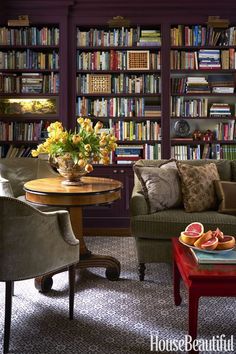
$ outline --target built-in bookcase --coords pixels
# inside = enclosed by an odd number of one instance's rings
[[[117,138],[119,147],[113,156],[112,162],[119,164],[131,163],[140,158],[161,158],[161,131],[162,127],[161,106],[161,31],[159,26],[127,28],[123,27],[119,28],[89,28],[77,26],[76,32],[76,116],[90,116],[94,121],[99,120],[104,123],[104,128],[113,132]],[[121,150],[120,145],[124,145]]]
[[[26,27],[8,27],[4,26],[0,27],[0,157],[14,157],[29,156],[31,149],[41,141],[45,134],[44,133],[47,127],[50,122],[60,118],[59,102],[60,96],[60,78],[59,55],[59,45],[60,41],[59,26],[55,24],[45,25],[41,25]]]
[[[236,113],[236,96],[235,92],[236,64],[236,27],[232,26],[226,29],[218,29],[197,24],[198,25],[179,25],[171,27],[170,77],[171,83],[170,111],[171,117],[170,133],[172,157],[180,159],[221,158],[236,159],[236,129],[235,125]]]

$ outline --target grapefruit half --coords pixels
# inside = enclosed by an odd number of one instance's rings
[[[195,231],[186,231],[186,230],[181,232],[180,239],[185,243],[189,245],[193,245],[197,239],[202,235]]]
[[[201,223],[197,222],[194,222],[190,224],[186,227],[185,231],[191,232],[195,232],[199,233],[199,237],[200,236],[204,233],[204,227]]]

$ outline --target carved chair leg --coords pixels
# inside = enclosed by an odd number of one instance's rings
[[[11,323],[12,302],[12,297],[14,282],[10,281],[6,281],[5,284],[6,284],[5,297],[5,316],[4,335],[4,346],[3,353],[6,354],[9,352],[10,333]]]
[[[144,281],[145,273],[146,268],[145,263],[139,263],[138,272],[139,270],[139,279],[140,281]]]
[[[74,314],[74,299],[75,281],[75,265],[73,265],[68,267],[69,279],[69,319],[72,320],[73,320]]]

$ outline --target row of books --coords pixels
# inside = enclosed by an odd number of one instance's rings
[[[46,27],[40,28],[32,27],[14,28],[0,27],[0,45],[20,45],[24,46],[33,45],[46,45],[55,46],[59,45],[59,28],[54,27],[50,28]]]
[[[208,98],[196,99],[188,99],[184,97],[171,97],[171,116],[176,117],[207,117],[208,115]]]
[[[84,52],[77,51],[77,69],[80,70],[129,70],[128,65],[128,55],[129,55],[127,51],[119,51],[112,50],[108,51],[104,51]],[[149,52],[149,70],[160,70],[160,52],[154,53]]]
[[[230,69],[234,70],[236,67],[236,55],[234,47],[226,50],[211,50],[187,51],[171,50],[171,70],[184,70],[188,69],[193,70],[198,70],[221,69],[226,70]]]
[[[82,31],[79,29],[77,29],[77,46],[113,46],[140,46],[145,45],[148,41],[150,46],[160,46],[161,42],[161,35],[159,29],[147,30],[141,30],[140,27],[134,28],[123,28],[111,29],[107,31],[93,28],[88,31]],[[152,41],[149,41],[151,37]]]
[[[175,78],[171,78],[171,89],[172,93],[182,94],[187,93],[234,93],[235,87],[234,77],[231,75],[210,75],[206,76],[200,76]]]
[[[23,157],[31,157],[31,152],[33,148],[32,146],[24,146],[26,145],[19,146],[9,145],[11,146],[5,145],[0,145],[0,157],[3,158]]]
[[[236,160],[236,145],[221,144],[215,143],[211,144],[207,143],[202,146],[201,144],[195,145],[176,145],[171,147],[171,157],[180,160],[189,160],[210,159],[216,159],[221,160],[219,159]]]
[[[84,75],[78,75],[76,79],[76,84],[77,94],[83,94],[89,93],[94,90],[91,86],[91,80],[96,79],[101,80],[100,88],[101,94],[103,91],[104,88],[105,93],[150,93],[152,94],[156,93],[160,93],[161,86],[160,77],[154,74],[152,75],[132,75],[122,74],[114,76],[108,75],[100,77],[99,75],[96,76],[92,74],[88,74]],[[102,85],[104,82],[104,86]]]
[[[161,140],[161,127],[159,123],[157,122],[152,122],[149,120],[144,121],[146,122],[124,121],[119,121],[112,125],[113,132],[117,139],[122,141],[125,140],[131,141],[134,140]]]
[[[189,99],[185,97],[181,97],[171,96],[171,116],[176,117],[207,117],[209,116],[213,118],[230,117],[235,114],[236,110],[236,105],[227,103],[215,102],[209,102],[209,98],[193,99]]]
[[[0,141],[37,141],[41,138],[42,132],[43,122],[41,121],[39,122],[32,122],[28,123],[24,122],[0,122]]]
[[[8,51],[6,52],[0,51],[0,69],[59,69],[59,55],[54,49],[51,53],[35,52],[29,49],[23,51]]]
[[[230,27],[226,29],[220,29],[199,25],[185,26],[187,25],[179,25],[176,27],[171,28],[171,45],[176,46],[203,46],[207,45],[211,46],[230,46],[236,45],[236,27]]]
[[[40,73],[23,73],[19,74],[13,73],[0,73],[0,92],[5,93],[59,93],[59,74],[56,74],[52,71],[50,75],[44,75]]]
[[[77,97],[77,115],[91,115],[97,117],[142,117],[146,116],[161,117],[161,110],[158,99],[156,99],[153,101],[149,101],[148,98],[116,98],[118,97],[110,98],[106,98],[96,99],[81,97]]]
[[[215,132],[215,136],[216,140],[219,140],[232,141],[236,139],[236,129],[235,120],[232,120],[228,122],[218,122],[216,125]]]

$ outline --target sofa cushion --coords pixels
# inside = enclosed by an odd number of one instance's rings
[[[217,199],[214,186],[214,180],[218,180],[220,179],[218,171],[216,165],[212,163],[201,166],[192,166],[181,162],[177,162],[177,166],[180,174],[182,188],[184,207],[186,212],[195,212],[213,209],[216,209],[217,205]]]
[[[219,202],[219,207],[218,211],[221,213],[236,215],[236,182],[224,181],[214,181],[215,185],[217,197]]]
[[[158,239],[169,240],[173,237],[179,237],[181,232],[185,229],[187,225],[193,222],[201,222],[204,226],[205,230],[214,230],[218,227],[226,234],[231,235],[235,235],[236,225],[236,217],[231,215],[222,214],[215,211],[208,211],[187,213],[182,209],[169,209],[146,215],[140,215],[131,218],[131,231],[133,236],[148,239]]]
[[[170,168],[165,164],[162,168],[154,167],[141,167],[134,164],[134,170],[141,183],[144,195],[148,205],[150,214],[157,211],[172,208],[178,207],[181,203],[181,194],[180,181],[177,169],[172,167]]]

